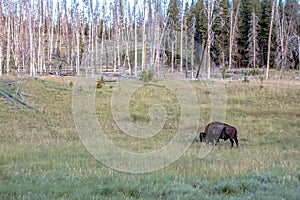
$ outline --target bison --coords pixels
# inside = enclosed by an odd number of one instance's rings
[[[231,143],[231,147],[233,147],[235,141],[237,148],[238,148],[237,129],[234,127],[228,124],[221,122],[216,121],[210,123],[205,127],[205,131],[200,133],[199,138],[200,136],[200,142],[202,142],[204,138],[207,143],[211,142],[214,144],[216,144],[216,142],[219,142],[219,139],[223,139],[225,142],[228,138],[229,139]]]

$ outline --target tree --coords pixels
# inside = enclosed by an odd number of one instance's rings
[[[194,55],[195,39],[194,41],[195,35],[195,31],[196,33],[195,26],[195,21],[196,21],[194,16],[193,15],[191,20],[190,35],[190,39],[191,37],[190,44],[191,60],[191,64],[192,80],[194,77]]]
[[[289,66],[292,68],[296,68],[299,61],[298,54],[298,45],[299,47],[298,39],[300,35],[300,2],[296,0],[287,0],[286,3],[285,7],[287,19],[289,21],[291,21],[291,35],[288,41],[289,43],[289,48],[288,46],[289,52],[288,58]]]
[[[195,16],[195,26],[196,30],[195,37],[195,41],[200,45],[206,41],[207,37],[207,19],[204,14],[204,4],[203,0],[198,0],[194,6],[193,4],[192,11],[191,9],[193,15]]]
[[[215,55],[214,62],[222,67],[226,67],[225,66],[228,61],[228,57],[229,43],[228,37],[230,29],[230,24],[229,1],[227,0],[220,0],[220,5],[217,9],[217,13],[219,13],[219,16],[217,17],[213,26],[214,33],[215,43],[213,50]]]
[[[213,28],[212,30],[213,24],[217,16],[217,14],[215,11],[216,7],[220,6],[219,5],[219,2],[214,0],[211,1],[207,0],[205,6],[206,6],[205,11],[206,9],[207,23],[207,52],[206,56],[207,56],[205,60],[206,60],[207,70],[207,78],[210,79],[211,61],[211,48],[213,44],[214,40],[213,42]]]
[[[229,62],[228,69],[231,69],[233,62],[233,55],[234,55],[237,48],[235,48],[233,47],[237,45],[236,37],[237,27],[238,18],[239,14],[240,2],[239,0],[236,7],[236,11],[234,8],[235,3],[233,2],[232,1],[230,12],[230,24],[229,45]]]
[[[271,18],[269,30],[268,43],[267,60],[267,64],[266,68],[265,79],[268,80],[269,73],[270,63],[271,46],[272,33],[273,25],[274,17],[276,2],[276,0],[273,0],[272,5],[272,11]]]
[[[29,24],[28,30],[29,30],[30,50],[30,76],[34,76],[36,75],[35,62],[35,47],[34,42],[35,36],[34,32],[35,28],[35,16],[34,5],[30,0],[29,4],[29,8],[27,12],[27,19],[29,19],[28,25]]]
[[[177,24],[178,26],[177,22],[179,22],[179,5],[178,0],[170,0],[168,8],[168,15],[170,20],[168,21],[172,21],[174,24],[174,28],[178,29],[177,28]]]
[[[3,4],[1,0],[0,3],[0,76],[2,76],[2,72],[3,68],[2,64],[3,60],[3,48],[2,50],[3,44],[3,42],[4,38],[3,40],[4,35],[3,31],[5,30],[4,26],[3,11],[2,12]]]
[[[280,66],[280,78],[281,80],[284,76],[285,71],[286,67],[291,63],[288,62],[291,57],[292,53],[291,48],[289,48],[289,41],[295,30],[294,21],[295,23],[295,15],[292,15],[289,13],[290,11],[288,6],[287,8],[288,12],[287,13],[282,1],[280,0],[279,5],[277,9],[276,16],[277,37],[277,47],[276,54],[277,54],[275,62]]]
[[[238,49],[239,65],[240,67],[244,67],[248,64],[246,56],[247,52],[248,44],[248,35],[250,28],[249,20],[250,21],[251,20],[252,6],[252,1],[248,0],[241,0],[241,4],[240,6],[241,12],[240,10],[240,15],[238,23],[239,28],[238,43]]]
[[[138,62],[138,42],[137,38],[138,40],[137,29],[138,29],[137,24],[137,5],[138,1],[136,0],[134,2],[134,23],[133,21],[134,25],[134,50],[135,48],[134,53],[134,74],[137,78],[138,74],[137,70]]]
[[[11,45],[11,4],[10,0],[9,0],[5,3],[7,3],[7,13],[5,31],[6,29],[6,37],[7,35],[6,42],[7,42],[6,49],[6,73],[8,74],[10,70],[10,65],[11,51],[10,53],[11,47],[10,49]]]
[[[270,28],[270,24],[272,15],[272,5],[273,0],[264,0],[262,1],[261,2],[261,14],[260,12],[261,17],[259,19],[259,24],[260,28],[259,33],[260,38],[259,36],[261,55],[261,65],[264,66],[267,64],[268,50],[268,41]],[[273,33],[273,31],[271,35],[275,35]],[[272,31],[274,30],[272,26]],[[274,24],[273,22],[274,20],[271,22]]]
[[[258,22],[258,18],[255,12],[253,7],[252,18],[249,23],[251,24],[251,28],[250,26],[248,37],[250,38],[248,40],[249,44],[248,49],[247,47],[248,52],[246,55],[248,59],[249,63],[248,64],[249,67],[257,68],[257,67],[259,63],[259,46],[258,33],[259,27]]]

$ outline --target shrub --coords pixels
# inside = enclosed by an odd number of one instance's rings
[[[150,82],[153,78],[153,73],[151,71],[147,70],[143,70],[140,76],[140,80],[141,80],[145,83],[149,83],[149,80]]]
[[[104,83],[105,85],[105,82],[103,76],[101,76],[101,77],[97,79],[97,86],[98,90],[100,87],[101,89]]]

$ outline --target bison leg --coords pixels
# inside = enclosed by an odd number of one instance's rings
[[[236,144],[236,145],[238,149],[238,139],[236,138],[234,138],[234,140]]]
[[[233,149],[234,141],[234,140],[230,138],[231,146]]]
[[[201,132],[199,136],[200,140],[200,142],[204,141],[202,140],[205,139],[206,133],[202,132]]]

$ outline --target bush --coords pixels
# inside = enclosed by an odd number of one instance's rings
[[[149,83],[153,78],[153,73],[152,72],[147,70],[143,70],[140,76],[140,80],[141,80],[145,83]]]
[[[103,76],[100,77],[102,78],[98,78],[97,81],[97,86],[98,90],[100,87],[101,89],[104,83],[105,85],[105,82]]]

